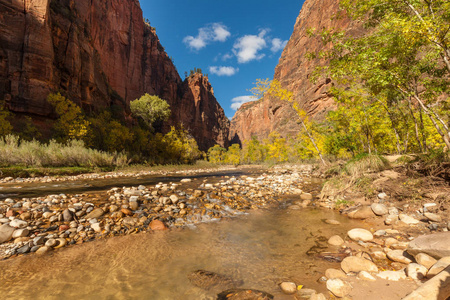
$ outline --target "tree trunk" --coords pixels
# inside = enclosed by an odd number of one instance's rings
[[[303,121],[302,119],[301,121],[300,121],[308,137],[314,146],[320,158],[323,165],[324,165],[325,167],[326,163],[316,143],[314,138],[310,133]]]

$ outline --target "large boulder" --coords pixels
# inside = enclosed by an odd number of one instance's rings
[[[1,226],[0,227],[0,244],[8,241],[11,240],[12,237],[15,230],[16,229],[6,224],[5,224]]]
[[[450,232],[444,232],[428,235],[419,236],[419,237],[410,242],[407,251],[412,255],[416,255],[420,253],[425,253],[437,259],[444,257],[450,256]]]

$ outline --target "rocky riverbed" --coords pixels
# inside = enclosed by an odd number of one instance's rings
[[[318,191],[312,194],[304,191],[310,182],[310,168],[292,168],[277,168],[251,176],[228,176],[204,179],[187,178],[174,182],[160,183],[149,186],[116,187],[103,192],[79,194],[60,194],[31,198],[9,198],[0,201],[0,258],[6,259],[24,255],[44,254],[91,241],[116,236],[131,235],[141,232],[152,232],[176,228],[184,228],[235,216],[253,210],[283,206],[290,210],[301,210],[310,206],[325,209],[336,209],[335,198],[319,198]],[[315,249],[309,249],[308,254],[336,265],[315,278],[322,288],[303,286],[303,282],[289,281],[279,282],[279,289],[285,296],[278,295],[275,299],[330,299],[334,297],[352,299],[401,299],[417,288],[427,288],[426,282],[438,274],[442,275],[450,265],[450,251],[448,227],[448,216],[438,203],[429,202],[413,205],[384,200],[390,195],[380,193],[373,204],[357,204],[341,210],[342,214],[359,221],[361,225],[341,235],[327,236],[328,242]],[[230,289],[220,295],[233,299],[251,291]],[[326,219],[326,223],[334,229],[342,225],[336,219]],[[198,274],[213,274],[214,278],[220,278],[221,274],[214,274],[207,270]],[[411,297],[406,299],[428,299]],[[271,295],[264,293],[268,300]]]

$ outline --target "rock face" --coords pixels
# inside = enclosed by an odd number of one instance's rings
[[[60,90],[86,111],[98,111],[107,107],[120,106],[125,114],[129,113],[128,103],[146,93],[157,95],[166,100],[171,105],[172,115],[169,124],[183,123],[185,128],[189,130],[203,149],[218,143],[224,146],[229,128],[229,122],[213,94],[213,90],[207,79],[199,74],[187,80],[182,81],[174,65],[159,41],[154,28],[144,23],[142,11],[138,0],[114,0],[108,1],[92,0],[0,0],[0,99],[5,99],[10,111],[45,117],[50,117],[53,109],[46,101],[47,94]]]
[[[334,102],[329,92],[330,88],[333,84],[330,79],[324,78],[312,83],[310,79],[317,66],[324,66],[325,61],[321,59],[307,59],[306,54],[311,52],[316,53],[325,48],[320,37],[309,37],[308,30],[313,29],[320,31],[326,28],[336,28],[343,30],[358,31],[359,26],[345,17],[334,17],[338,13],[339,1],[335,0],[325,0],[321,1],[311,0],[306,0],[296,21],[293,33],[283,52],[278,65],[275,70],[274,78],[280,82],[282,87],[293,92],[294,98],[309,115],[318,119],[323,118],[328,111],[334,108]],[[236,113],[232,120],[230,134],[232,142],[248,140],[253,136],[260,138],[267,137],[270,132],[275,130],[284,136],[293,135],[299,131],[300,127],[296,122],[298,118],[295,112],[288,103],[266,97],[261,100],[244,104]]]

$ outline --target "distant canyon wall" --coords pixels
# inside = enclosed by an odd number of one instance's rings
[[[129,112],[129,102],[146,93],[157,95],[166,100],[171,105],[172,115],[167,125],[182,123],[196,139],[200,147],[204,150],[215,144],[226,145],[229,131],[229,122],[214,95],[212,87],[206,77],[197,74],[183,81],[180,77],[174,65],[162,46],[154,29],[143,22],[143,14],[138,0],[0,0],[0,100],[4,99],[12,112],[47,117],[52,115],[52,107],[45,101],[50,92],[62,91],[87,112],[98,111],[113,106],[120,106],[127,116]]]
[[[339,0],[306,0],[295,23],[294,30],[275,70],[274,79],[278,80],[283,88],[293,92],[295,101],[312,117],[316,119],[323,119],[330,110],[334,109],[335,104],[329,91],[333,83],[330,79],[323,78],[314,83],[309,79],[317,67],[325,65],[326,61],[318,58],[309,60],[305,55],[310,52],[316,53],[325,47],[320,36],[312,37],[308,36],[308,29],[314,29],[318,31],[333,28],[341,30],[359,31],[361,26],[339,13]],[[272,131],[276,131],[284,136],[295,135],[301,129],[297,123],[298,117],[290,104],[276,99],[266,97],[258,101],[244,104],[236,113],[231,122],[230,139],[234,142],[242,142],[255,136],[261,139],[267,137]]]

